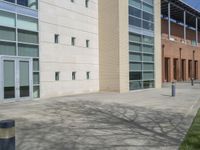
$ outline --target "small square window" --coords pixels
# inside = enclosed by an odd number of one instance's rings
[[[89,4],[89,0],[85,0],[85,7],[88,8]]]
[[[89,48],[90,40],[86,40],[86,47]]]
[[[86,72],[86,79],[89,80],[90,78],[90,72]]]
[[[59,43],[59,34],[55,34],[54,37],[54,43]]]
[[[75,44],[76,41],[76,38],[74,37],[72,37],[71,40],[71,45],[74,46],[75,46],[76,42]]]
[[[76,72],[72,72],[72,80],[76,80]]]
[[[55,81],[59,81],[60,72],[55,72]]]
[[[74,0],[71,0],[72,3],[74,3]]]

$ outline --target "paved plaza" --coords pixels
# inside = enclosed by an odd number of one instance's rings
[[[17,150],[176,150],[184,137],[200,105],[200,86],[199,84],[192,87],[188,84],[177,84],[177,97],[170,97],[171,92],[170,85],[166,85],[161,89],[153,89],[142,91],[132,92],[124,94],[112,93],[97,93],[64,97],[30,101],[7,103],[0,104],[0,119],[16,119],[16,130]]]

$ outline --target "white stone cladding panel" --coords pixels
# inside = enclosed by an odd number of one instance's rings
[[[98,26],[98,0],[90,0],[88,9],[85,6],[85,0],[75,0],[75,3],[73,3],[69,0],[39,0],[39,24],[40,46],[40,92],[41,98],[45,98],[69,95],[73,94],[95,92],[99,92],[99,61]],[[57,44],[54,43],[54,35],[59,33],[59,43]],[[60,72],[60,81],[55,81],[55,72]],[[76,45],[74,46],[71,45],[71,38],[76,36]],[[74,70],[76,73],[76,79],[74,82],[72,79],[72,73]],[[86,72],[90,72],[90,80],[86,80]],[[86,47],[86,40],[90,40],[89,48]]]

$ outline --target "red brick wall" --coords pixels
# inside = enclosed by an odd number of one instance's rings
[[[169,66],[170,66],[169,70],[169,82],[173,81],[174,79],[173,59],[178,59],[178,69],[177,67],[178,80],[182,80],[181,77],[182,76],[181,67],[180,62],[181,64],[180,57],[185,60],[185,70],[183,73],[185,77],[186,80],[190,80],[188,73],[188,60],[193,60],[193,51],[195,51],[195,61],[198,61],[198,66],[200,66],[200,43],[198,47],[196,46],[192,46],[191,44],[191,40],[195,40],[196,36],[195,31],[194,31],[190,29],[187,30],[187,44],[183,43],[184,35],[183,26],[173,23],[171,25],[171,29],[172,38],[174,38],[174,41],[168,39],[168,24],[167,20],[162,20],[162,47],[163,45],[162,53],[163,51],[162,59],[163,61],[162,80],[165,81],[165,63],[164,58],[168,58],[170,59]],[[200,69],[198,69],[198,79],[200,79]],[[180,54],[180,48],[181,50],[181,57]],[[200,35],[199,33],[199,37],[200,39]]]

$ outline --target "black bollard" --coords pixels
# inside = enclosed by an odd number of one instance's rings
[[[191,78],[191,85],[194,86],[194,80],[195,79]]]
[[[175,82],[172,82],[172,88],[171,86],[172,90],[172,97],[175,97],[176,95],[176,89]]]
[[[15,150],[15,121],[13,120],[2,120],[4,121],[0,121],[0,150]]]

